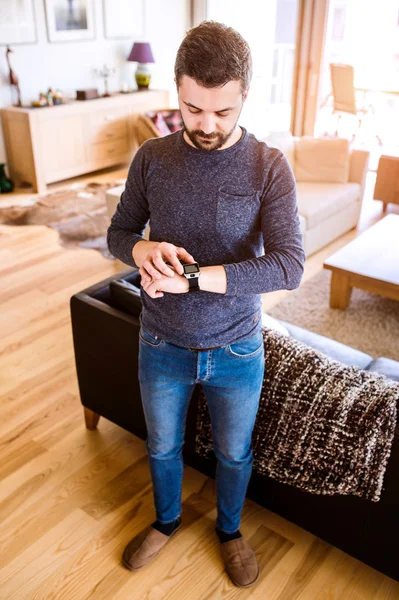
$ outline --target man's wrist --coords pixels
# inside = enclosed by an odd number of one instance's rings
[[[227,289],[227,277],[226,272],[222,264],[221,265],[213,266],[201,267],[201,273],[199,279],[199,285],[201,291],[207,291],[216,293],[225,294]]]

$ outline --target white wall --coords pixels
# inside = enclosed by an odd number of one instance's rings
[[[11,66],[19,78],[23,105],[30,104],[31,100],[37,99],[40,91],[46,92],[49,87],[61,89],[67,97],[75,97],[77,89],[98,87],[99,93],[103,93],[103,79],[94,74],[94,69],[102,67],[105,63],[110,67],[116,67],[116,74],[109,79],[109,91],[118,91],[123,81],[128,81],[132,87],[136,87],[134,79],[135,63],[128,63],[126,59],[134,40],[110,40],[104,37],[102,0],[94,0],[96,36],[96,40],[68,43],[48,43],[44,6],[44,0],[34,0],[37,36],[37,43],[11,46],[14,52],[11,56]],[[151,86],[155,89],[169,89],[171,104],[177,106],[177,97],[175,88],[173,67],[177,50],[189,26],[189,0],[145,0],[145,41],[150,41],[155,61]],[[0,108],[9,106],[16,100],[12,97],[8,79],[8,70],[5,58],[5,46],[0,46]],[[0,122],[0,162],[7,162],[2,130]]]

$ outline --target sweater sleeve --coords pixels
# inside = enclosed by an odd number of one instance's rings
[[[149,220],[150,214],[147,197],[146,198],[145,177],[146,171],[145,148],[146,142],[143,143],[137,151],[129,168],[125,189],[122,193],[117,207],[107,231],[107,245],[109,250],[112,255],[128,265],[138,268],[133,258],[133,248],[137,242],[142,240],[144,231]]]
[[[296,196],[296,185],[294,176],[288,161],[280,151],[271,166],[261,200],[260,213],[260,221],[264,244],[264,255],[244,261],[227,264],[223,264],[227,278],[227,285],[226,296],[233,296],[249,294],[261,294],[279,290],[291,290],[299,287],[302,277],[306,258],[300,226]]]

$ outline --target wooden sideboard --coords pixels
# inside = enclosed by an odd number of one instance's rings
[[[151,110],[169,108],[169,92],[162,90],[146,90],[125,94],[117,94],[110,97],[84,101],[75,101],[67,104],[50,107],[36,108],[23,108],[11,107],[1,110],[2,123],[10,175],[18,187],[23,183],[30,183],[36,192],[44,193],[48,184],[122,163],[130,163],[138,147],[134,132],[135,119],[138,114]]]

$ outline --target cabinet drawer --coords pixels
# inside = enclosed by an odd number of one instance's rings
[[[112,161],[113,157],[119,158],[119,157],[127,154],[129,150],[129,145],[127,137],[114,140],[92,144],[90,150],[90,156],[92,161],[97,162],[103,162],[108,160]]]
[[[114,108],[111,110],[105,110],[97,111],[90,115],[90,121],[91,141],[96,143],[126,137],[128,136],[128,116],[126,113],[125,109],[120,109]]]
[[[43,171],[46,182],[51,182],[71,177],[70,173],[79,168],[86,162],[86,148],[82,141],[84,139],[85,129],[84,117],[78,114],[64,116],[62,119],[56,118],[56,112],[52,113],[45,113],[40,121],[38,130],[40,133],[40,142],[43,154]]]

